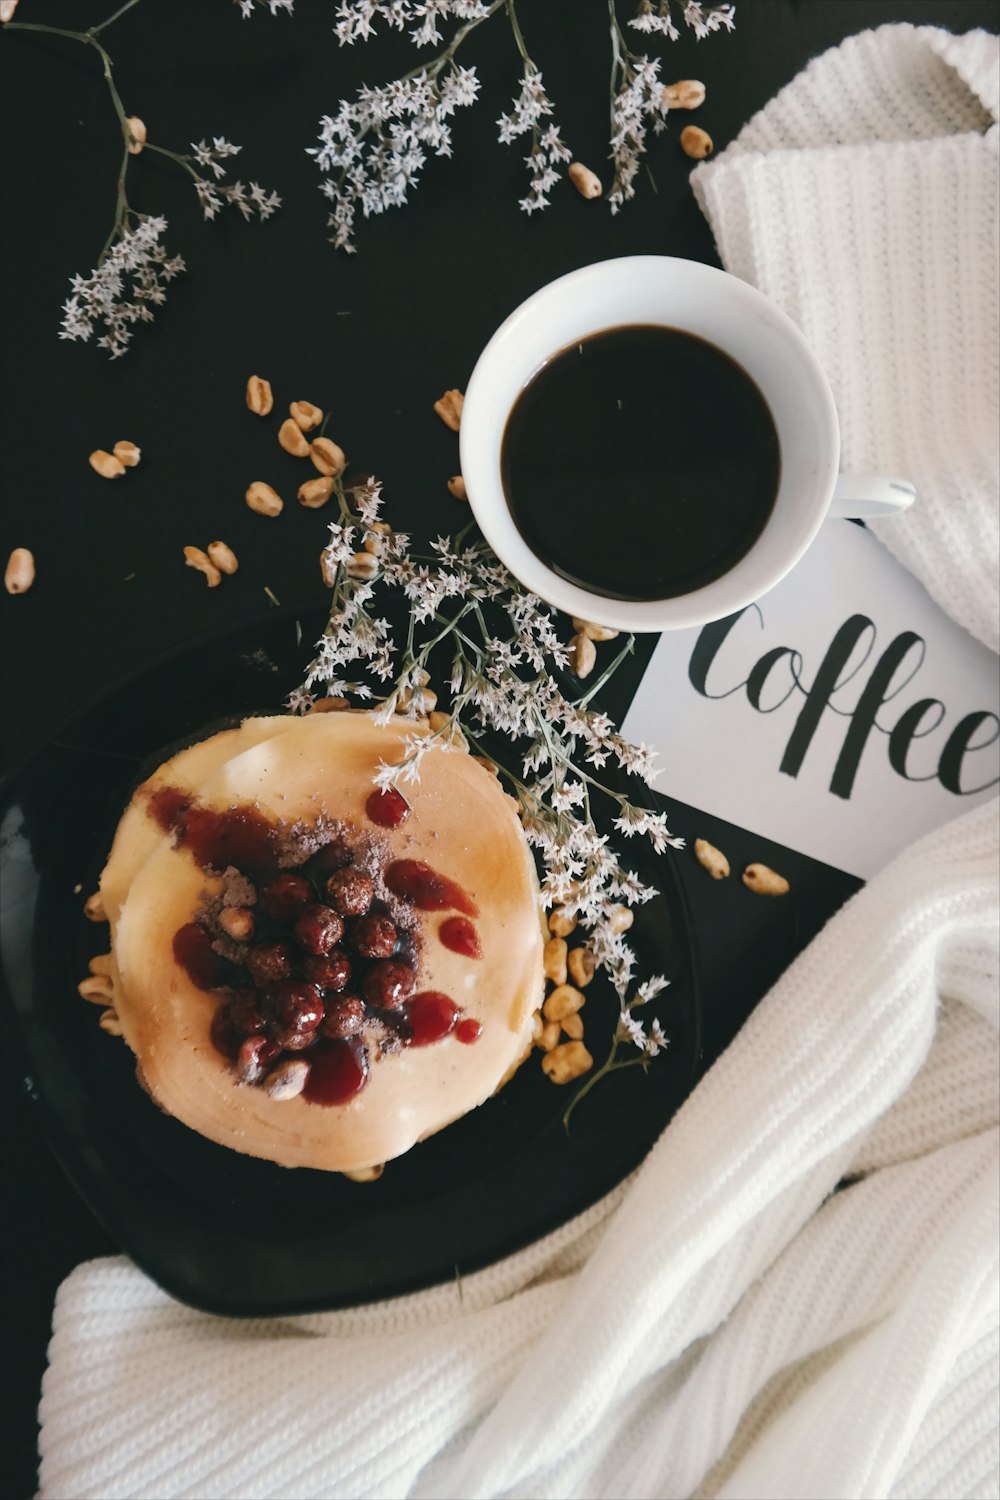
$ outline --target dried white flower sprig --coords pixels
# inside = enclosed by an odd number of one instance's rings
[[[287,14],[292,15],[295,0],[233,0],[239,7],[242,18],[247,20],[253,14],[255,9],[268,9],[272,16],[276,15],[279,11],[283,11]]]
[[[335,247],[354,252],[353,236],[358,209],[365,218],[406,202],[411,189],[417,186],[428,155],[451,156],[451,118],[457,109],[474,104],[480,84],[474,68],[455,66],[453,59],[466,36],[506,2],[496,0],[488,7],[465,0],[437,0],[437,4],[417,8],[430,11],[434,21],[444,14],[469,14],[447,48],[432,61],[379,88],[362,87],[355,101],[341,100],[336,115],[321,118],[320,147],[306,148],[325,175],[320,188],[331,204],[328,224]],[[377,15],[399,30],[414,16],[409,1],[356,0],[339,6],[337,33],[342,45],[369,38]],[[426,25],[415,30],[414,41],[430,40]]]
[[[369,218],[406,203],[430,154],[450,157],[453,137],[447,121],[457,107],[473,105],[481,86],[474,67],[458,67],[453,59],[469,35],[503,9],[524,65],[513,107],[497,119],[499,142],[506,145],[530,136],[528,191],[518,204],[527,215],[550,205],[549,195],[572,156],[554,120],[554,105],[544,89],[541,72],[529,55],[512,0],[340,0],[334,31],[341,46],[369,41],[380,28],[407,33],[418,48],[442,42],[441,24],[451,19],[460,23],[447,47],[431,61],[382,86],[361,88],[355,100],[341,100],[335,113],[320,120],[319,146],[306,148],[324,174],[320,189],[331,202],[330,237],[336,247],[352,253],[358,213]],[[634,181],[646,145],[647,125],[662,133],[670,105],[660,77],[660,61],[632,53],[619,22],[615,0],[607,0],[612,51],[610,155],[615,177],[607,196],[613,213],[635,194]],[[676,39],[681,33],[670,11],[677,6],[681,20],[699,38],[734,25],[734,5],[683,0],[641,0],[629,25],[645,35]],[[253,0],[239,0],[252,10]]]
[[[400,759],[379,765],[374,783],[402,791],[419,778],[421,762],[431,748],[468,748],[492,760],[518,804],[525,836],[541,857],[541,902],[578,918],[597,966],[607,971],[619,997],[620,1013],[609,1055],[594,1079],[636,1061],[648,1062],[666,1043],[658,1022],[644,1032],[631,1013],[663,990],[667,982],[659,975],[644,982],[628,1002],[637,958],[626,938],[621,909],[649,901],[658,892],[626,867],[594,821],[593,805],[611,802],[614,828],[625,837],[643,836],[658,853],[684,845],[668,831],[666,815],[635,804],[600,774],[609,763],[651,785],[657,774],[650,748],[623,740],[609,716],[590,704],[634,646],[631,636],[608,668],[579,697],[568,697],[555,673],[567,666],[568,656],[551,609],[513,579],[482,539],[437,537],[426,557],[415,554],[407,537],[381,522],[382,488],[374,478],[347,489],[336,479],[339,517],[330,524],[322,571],[333,592],[329,618],[303,683],[287,700],[292,712],[307,712],[319,695],[348,696],[376,706],[379,723],[399,714],[421,721],[436,707],[437,696],[430,686],[432,656],[451,697],[448,709],[405,740]],[[400,646],[373,602],[379,589],[403,595],[406,607],[406,639]],[[510,766],[497,759],[495,740],[509,746],[517,760]]]
[[[211,220],[226,205],[236,208],[245,219],[270,217],[282,200],[256,183],[226,182],[227,162],[242,150],[222,136],[192,144],[190,152],[180,153],[148,140],[145,123],[137,115],[127,116],[114,79],[113,61],[97,37],[137,4],[139,0],[127,0],[111,16],[83,33],[37,23],[9,22],[3,30],[41,32],[65,37],[92,47],[102,59],[104,77],[121,130],[123,145],[113,224],[93,272],[71,277],[71,295],[64,304],[60,338],[86,341],[97,335],[95,342],[115,359],[125,353],[138,323],[152,321],[155,309],[165,301],[167,284],[186,267],[180,255],[170,256],[162,240],[168,225],[165,217],[145,215],[132,207],[127,196],[127,176],[130,159],[147,150],[170,159],[190,176],[205,218]],[[276,4],[290,10],[292,0],[271,0],[272,13]]]

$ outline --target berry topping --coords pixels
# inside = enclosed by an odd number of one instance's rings
[[[312,855],[305,866],[311,876],[321,882],[322,878],[334,871],[344,868],[352,863],[353,856],[350,846],[343,837],[337,836],[329,843]]]
[[[353,866],[339,871],[329,877],[326,883],[327,894],[332,905],[343,917],[361,916],[367,913],[371,906],[374,892],[372,879],[367,873]]]
[[[230,1023],[236,1032],[244,1036],[259,1034],[265,1030],[266,1018],[262,1010],[258,996],[252,991],[244,990],[233,993],[224,1006]]]
[[[297,981],[287,981],[274,988],[271,998],[274,1013],[280,1027],[295,1033],[312,1032],[319,1026],[324,1014],[323,1004],[314,985]]]
[[[335,948],[327,955],[311,957],[305,963],[305,973],[309,981],[323,991],[330,992],[339,992],[345,989],[350,981],[352,972],[352,965],[346,954],[340,948]]]
[[[275,1100],[302,1096],[313,1105],[345,1104],[366,1085],[371,1067],[382,1057],[406,1047],[429,1045],[451,1035],[467,1045],[478,1040],[483,1028],[446,995],[436,992],[415,993],[420,972],[420,940],[405,909],[460,912],[438,924],[442,945],[472,959],[480,956],[473,900],[446,876],[415,860],[396,860],[380,876],[370,861],[382,847],[370,834],[353,848],[342,831],[317,850],[315,832],[293,848],[253,807],[233,807],[222,815],[207,810],[200,823],[196,804],[180,809],[174,827],[178,844],[187,844],[203,867],[224,870],[222,888],[205,906],[200,918],[181,927],[174,936],[174,956],[196,985],[219,995],[210,1030],[212,1046],[228,1060],[237,1083],[259,1087]],[[376,795],[376,820],[389,826],[408,815],[408,804],[394,793]]]
[[[314,903],[305,907],[297,919],[293,930],[296,941],[308,953],[315,956],[327,954],[339,943],[344,933],[344,923],[341,916],[329,906]]]
[[[414,970],[405,965],[390,961],[381,961],[373,964],[364,978],[362,987],[365,1001],[376,1008],[395,1009],[401,1006],[414,989],[416,978]]]
[[[291,976],[294,952],[289,944],[279,941],[257,944],[247,952],[245,960],[246,966],[255,985],[262,990],[287,979]]]
[[[313,900],[313,892],[309,881],[298,875],[285,873],[272,880],[261,889],[259,900],[260,907],[266,916],[277,922],[291,924],[306,905]]]
[[[354,995],[337,999],[328,1006],[325,1017],[320,1026],[321,1035],[331,1039],[338,1039],[359,1033],[364,1025],[365,1013],[362,1001]]]
[[[237,1056],[244,1038],[235,1029],[230,1018],[227,1006],[223,1004],[218,1007],[212,1019],[210,1034],[212,1045],[224,1056],[234,1060]]]
[[[395,951],[398,936],[395,926],[388,917],[370,914],[354,920],[350,926],[349,941],[356,952],[364,958],[379,959],[389,958]]]

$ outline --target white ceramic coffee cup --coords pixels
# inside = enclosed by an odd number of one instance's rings
[[[467,388],[460,428],[461,470],[476,521],[496,554],[525,586],[564,612],[623,630],[656,631],[700,625],[738,611],[766,593],[794,567],[828,517],[866,517],[900,511],[912,503],[916,492],[906,480],[839,474],[840,434],[832,393],[818,361],[795,324],[755,288],[727,273],[695,261],[643,255],[596,263],[551,282],[521,304],[499,328],[481,354]],[[556,574],[526,545],[511,516],[502,486],[500,456],[506,420],[523,388],[548,360],[584,337],[611,328],[638,324],[666,326],[692,333],[722,349],[743,368],[763,394],[776,425],[781,455],[779,488],[771,516],[753,547],[721,577],[688,593],[663,600],[625,601],[589,591]],[[609,512],[608,547],[643,544],[629,533],[629,516]],[[706,446],[714,442],[711,413],[705,421]]]

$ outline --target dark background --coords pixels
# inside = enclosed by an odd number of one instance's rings
[[[303,398],[333,412],[328,430],[356,466],[383,478],[392,522],[420,534],[455,529],[466,517],[444,488],[457,466],[457,441],[430,412],[445,387],[464,387],[481,346],[510,310],[547,280],[593,260],[633,253],[667,253],[717,263],[711,236],[686,184],[692,164],[677,145],[683,123],[702,124],[721,151],[753,114],[814,55],[864,27],[892,21],[998,29],[994,0],[739,0],[734,34],[670,43],[637,38],[633,50],[664,54],[664,79],[701,78],[708,100],[696,115],[675,117],[648,155],[657,190],[641,172],[637,198],[618,217],[561,183],[547,212],[527,218],[516,206],[527,187],[522,148],[497,145],[495,119],[516,93],[521,64],[502,14],[471,36],[459,57],[482,76],[481,102],[455,119],[453,161],[431,160],[410,206],[359,226],[357,256],[338,255],[327,242],[319,175],[304,148],[316,140],[319,119],[362,82],[384,82],[431,55],[394,36],[339,50],[332,34],[334,0],[297,0],[294,17],[262,11],[245,23],[230,0],[146,0],[103,34],[127,112],[142,116],[151,140],[177,150],[217,133],[244,146],[233,173],[281,193],[284,205],[269,223],[245,225],[233,209],[206,225],[184,173],[147,151],[129,166],[132,205],[169,218],[168,247],[188,262],[153,325],[141,327],[124,359],[56,338],[70,274],[89,272],[111,225],[121,137],[95,52],[74,41],[20,32],[0,38],[3,149],[2,400],[0,555],[25,545],[36,555],[37,583],[25,597],[1,596],[4,768],[12,770],[76,713],[165,653],[222,625],[247,623],[268,609],[267,587],[288,611],[322,600],[317,563],[328,517],[298,507],[293,493],[307,473],[275,445],[275,425],[247,413],[242,393],[251,372],[271,380],[278,408]],[[0,1047],[8,1152],[5,1182],[8,1247],[4,1491],[27,1495],[35,1485],[35,1411],[55,1288],[75,1263],[116,1247],[62,1177],[44,1144],[7,1052]],[[834,872],[785,857],[783,867],[807,894],[769,918],[749,951],[736,890],[718,892],[685,854],[680,868],[696,918],[730,936],[703,946],[706,1063],[718,1052],[776,974],[852,887]],[[573,153],[606,178],[609,51],[605,0],[519,0],[520,21]],[[113,12],[115,0],[22,0],[16,19],[82,30]],[[181,547],[220,538],[240,557],[240,572],[213,591],[182,562]],[[767,857],[761,842],[677,808],[674,831],[717,838],[734,860]],[[143,448],[142,465],[110,484],[88,469],[87,454],[123,437]],[[287,500],[278,520],[251,515],[242,498],[248,482],[269,480]],[[609,546],[628,544],[627,518],[609,518]]]

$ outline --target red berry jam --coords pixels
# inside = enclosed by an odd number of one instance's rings
[[[314,985],[296,981],[286,981],[275,988],[271,996],[271,1002],[279,1026],[293,1032],[310,1032],[315,1030],[323,1019],[324,1011],[323,1004]]]
[[[350,865],[353,858],[351,847],[345,837],[338,835],[311,856],[303,867],[310,877],[320,882],[332,872]]]
[[[259,872],[274,869],[277,864],[278,827],[251,806],[236,806],[222,812],[192,804],[175,822],[177,846],[187,849],[200,867],[207,870],[221,871],[232,865],[244,872]]]
[[[404,1012],[412,1034],[411,1046],[425,1046],[441,1040],[454,1029],[460,1013],[458,1006],[445,994],[435,991],[426,991],[415,995],[406,1002]]]
[[[188,923],[178,929],[173,938],[173,952],[175,960],[186,972],[194,985],[203,990],[209,990],[224,983],[228,967],[225,962],[212,948],[212,939],[209,933],[197,923]]]
[[[386,960],[375,962],[364,977],[362,984],[363,999],[371,1006],[382,1009],[398,1009],[414,989],[416,978],[414,970],[406,965]]]
[[[193,800],[189,794],[170,786],[164,786],[147,793],[148,800],[147,805],[150,814],[164,830],[169,831],[175,827],[180,818],[191,806]]]
[[[346,1103],[363,1089],[368,1081],[369,1062],[367,1049],[357,1036],[335,1041],[315,1052],[303,1093],[306,1101],[323,1106],[331,1106]]]
[[[344,923],[342,917],[329,906],[314,903],[304,908],[295,923],[293,931],[296,941],[306,953],[316,956],[328,954],[340,941],[344,933]]]
[[[222,1004],[217,1007],[211,1023],[210,1038],[215,1049],[230,1060],[236,1060],[243,1042],[245,1038],[234,1028],[226,1006]]]
[[[361,957],[371,959],[388,959],[395,951],[398,936],[396,928],[389,918],[370,914],[352,921],[349,934],[350,945]]]
[[[468,1045],[474,1044],[482,1034],[483,1030],[482,1023],[472,1018],[466,1018],[457,1023],[454,1030],[454,1035],[459,1042]]]
[[[371,907],[374,891],[372,879],[367,873],[359,869],[353,867],[340,870],[329,876],[326,882],[326,890],[328,899],[333,908],[343,917],[354,917],[364,915]]]
[[[346,996],[332,1001],[327,1007],[325,1016],[320,1025],[320,1034],[331,1039],[339,1039],[358,1034],[362,1030],[365,1020],[365,1010],[362,1002],[357,996]]]
[[[259,895],[259,906],[266,916],[277,922],[292,924],[304,907],[314,899],[310,882],[301,876],[285,873],[264,885]]]
[[[365,805],[368,818],[378,825],[385,827],[397,827],[409,817],[411,809],[403,795],[394,788],[383,789],[377,789],[370,794]]]
[[[245,958],[245,963],[253,982],[259,989],[264,990],[290,977],[295,953],[289,944],[281,941],[274,941],[259,944],[249,949]]]
[[[266,1029],[267,1020],[256,994],[252,991],[238,991],[231,995],[226,1003],[226,1007],[230,1021],[236,1031],[245,1036],[259,1034]]]
[[[475,959],[481,958],[481,948],[476,928],[468,918],[461,916],[456,916],[447,919],[442,923],[437,933],[443,946],[463,956]]]
[[[352,973],[352,963],[342,949],[336,948],[328,954],[307,959],[304,966],[307,979],[324,992],[339,992],[345,990],[350,981]]]
[[[471,917],[479,916],[478,907],[462,888],[421,861],[399,860],[391,864],[386,873],[386,882],[390,890],[400,898],[411,902],[420,909],[425,911],[454,909]]]

